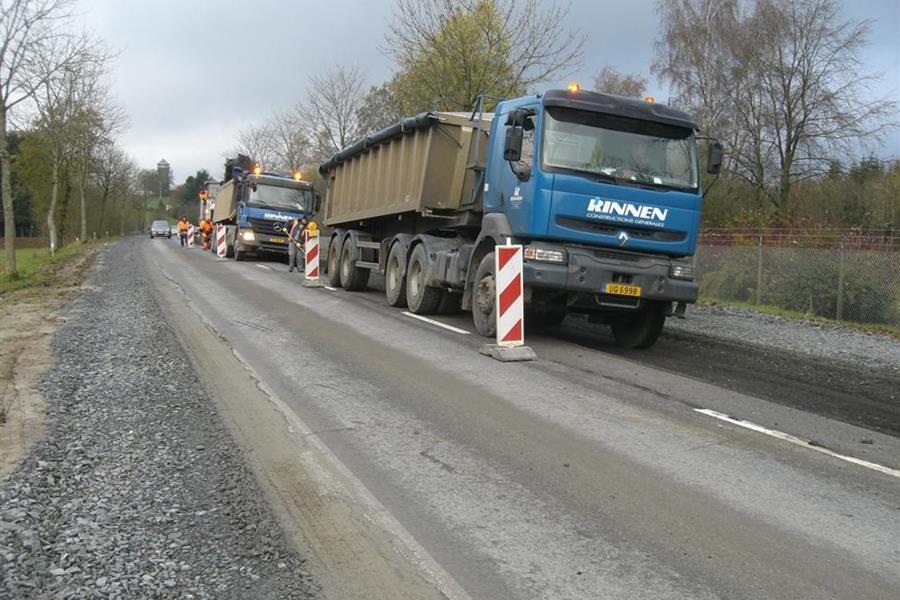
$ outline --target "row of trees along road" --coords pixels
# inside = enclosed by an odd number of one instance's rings
[[[74,0],[0,0],[0,193],[3,209],[6,276],[17,277],[15,254],[16,216],[46,215],[46,231],[52,251],[59,248],[72,215],[71,205],[77,205],[77,238],[86,241],[91,230],[106,231],[111,223],[107,209],[114,200],[120,206],[119,229],[124,232],[127,200],[132,194],[136,169],[133,161],[115,145],[114,137],[126,123],[124,113],[111,100],[108,77],[108,67],[113,56],[101,43],[85,33],[72,31]]]
[[[708,191],[704,217],[707,225],[752,225],[806,222],[842,226],[893,227],[892,213],[900,220],[900,166],[888,163],[872,170],[870,153],[878,149],[894,123],[895,102],[870,95],[878,75],[867,72],[861,59],[871,23],[844,20],[834,0],[660,0],[655,59],[647,68],[673,94],[668,103],[692,112],[699,120],[702,135],[717,137],[726,144],[726,171]],[[395,62],[396,71],[389,81],[372,86],[359,68],[338,65],[310,79],[309,94],[292,107],[271,117],[266,123],[240,132],[237,149],[270,166],[287,170],[305,166],[304,172],[315,179],[315,165],[337,150],[404,117],[426,110],[471,110],[478,93],[502,98],[537,91],[543,83],[559,81],[581,65],[584,36],[565,27],[567,9],[563,5],[532,0],[397,0],[383,49]],[[595,90],[641,98],[647,89],[646,77],[618,71],[613,65],[598,65]],[[851,195],[847,208],[827,206],[838,193]],[[876,196],[866,193],[869,187],[880,191]]]

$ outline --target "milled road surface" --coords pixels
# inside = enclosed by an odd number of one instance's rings
[[[386,305],[383,294],[307,289],[280,263],[234,262],[160,240],[133,240],[124,252],[143,256],[135,276],[152,280],[173,315],[189,311],[242,363],[266,395],[234,394],[230,410],[246,443],[273,446],[257,457],[277,505],[291,497],[278,491],[310,477],[279,473],[280,447],[262,438],[293,435],[312,445],[294,455],[293,467],[303,474],[330,465],[340,471],[325,496],[337,498],[348,488],[356,521],[383,529],[360,554],[413,566],[445,596],[455,598],[625,598],[896,599],[900,593],[900,477],[900,447],[890,395],[892,375],[878,371],[865,374],[880,382],[872,395],[849,367],[841,371],[842,386],[827,377],[833,366],[800,361],[800,375],[784,360],[769,362],[736,346],[684,334],[667,336],[658,347],[639,354],[613,349],[604,333],[572,320],[559,329],[526,333],[540,360],[523,364],[500,364],[477,354],[483,339],[413,319]],[[813,442],[795,444],[701,414],[696,409],[716,411]],[[309,563],[314,575],[332,560],[320,530],[301,523],[296,534],[323,555]],[[235,378],[240,372],[223,357],[209,362],[207,379]],[[264,414],[275,405],[288,425],[259,423],[254,429],[240,412]],[[818,451],[824,449],[886,467],[883,472]],[[472,331],[468,317],[435,317],[439,322]],[[884,411],[877,420],[865,415],[871,410]],[[360,580],[383,568],[358,573]],[[292,507],[280,507],[289,521]]]

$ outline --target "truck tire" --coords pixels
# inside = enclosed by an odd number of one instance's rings
[[[340,263],[340,278],[344,288],[350,291],[362,291],[366,289],[371,271],[356,266],[352,252],[352,240],[348,237],[343,246]]]
[[[246,252],[242,248],[239,240],[236,240],[234,246],[234,257],[233,255],[235,261],[243,261],[246,257]]]
[[[457,314],[461,311],[462,299],[462,294],[445,290],[444,289],[440,303],[437,310],[437,314],[446,315],[453,315]]]
[[[495,258],[494,252],[489,252],[482,260],[477,268],[473,286],[472,305],[473,322],[477,332],[481,335],[487,337],[494,337],[496,333],[496,324],[495,279],[494,268]]]
[[[410,311],[415,314],[433,314],[438,310],[443,294],[443,289],[425,285],[425,280],[427,269],[427,260],[425,246],[419,243],[414,249],[409,262],[406,280],[407,285],[406,290],[407,301]]]
[[[335,287],[341,287],[340,264],[340,247],[338,243],[338,238],[333,238],[331,243],[329,245],[327,259],[327,279],[330,286]]]
[[[395,243],[390,250],[385,271],[385,291],[388,304],[394,307],[405,307],[407,304],[406,288],[407,284],[406,277],[406,263],[403,249],[401,243]]]
[[[619,346],[631,349],[647,349],[655,343],[662,331],[665,321],[665,303],[651,301],[647,307],[631,318],[615,321],[611,324],[612,334]]]

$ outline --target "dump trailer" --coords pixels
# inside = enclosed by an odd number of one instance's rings
[[[525,327],[559,324],[569,313],[586,313],[591,321],[609,324],[618,343],[627,347],[649,347],[658,337],[668,316],[683,316],[686,304],[697,301],[698,290],[691,258],[695,250],[702,202],[694,120],[683,112],[652,102],[585,91],[575,88],[498,102],[494,114],[483,113],[481,100],[473,113],[424,113],[399,122],[337,153],[319,167],[325,182],[324,221],[331,231],[326,255],[329,284],[357,291],[366,288],[372,270],[384,273],[387,303],[421,314],[471,310],[476,331],[485,336],[495,335],[494,247],[499,244],[524,244]],[[717,173],[721,163],[721,145],[710,142],[707,171]]]
[[[279,254],[287,254],[289,248],[284,226],[294,218],[311,217],[315,208],[316,198],[313,184],[300,179],[298,175],[290,176],[262,172],[260,168],[249,165],[247,160],[226,161],[225,181],[219,185],[211,210],[213,224],[224,225],[226,234],[227,256],[242,260],[248,255],[259,255],[263,252]]]

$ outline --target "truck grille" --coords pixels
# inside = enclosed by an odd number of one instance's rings
[[[280,221],[271,221],[255,218],[248,218],[249,222],[257,234],[276,236],[284,236],[284,233],[275,230],[274,225]],[[283,223],[284,226],[287,226],[287,223]]]
[[[577,230],[614,236],[624,230],[632,239],[649,240],[663,242],[680,242],[686,240],[687,232],[629,227],[623,227],[597,222],[568,217],[558,216],[556,222],[559,226]]]

